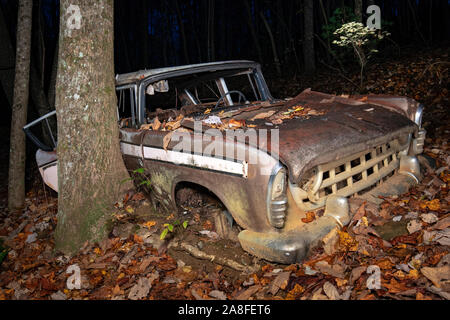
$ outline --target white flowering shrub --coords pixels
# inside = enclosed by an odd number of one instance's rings
[[[367,44],[372,40],[382,40],[386,36],[391,35],[385,31],[380,32],[375,29],[371,29],[365,26],[359,22],[350,22],[343,25],[335,31],[334,30],[334,35],[338,36],[340,40],[334,40],[332,43],[342,47],[356,46],[361,47]]]
[[[357,59],[361,69],[360,76],[360,87],[362,87],[364,69],[368,61],[372,54],[378,52],[375,48],[377,42],[390,35],[388,32],[368,28],[361,23],[355,21],[344,24],[332,33],[338,38],[332,42],[334,44],[341,47],[353,48],[353,50]]]

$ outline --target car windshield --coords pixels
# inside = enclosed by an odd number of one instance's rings
[[[145,88],[145,105],[147,112],[152,112],[158,109],[178,109],[184,106],[193,105],[201,105],[211,107],[226,107],[244,105],[255,102],[267,100],[267,97],[262,93],[253,69],[234,69],[225,71],[196,73],[160,80],[147,84]]]

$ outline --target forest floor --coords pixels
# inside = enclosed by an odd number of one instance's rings
[[[301,264],[287,265],[274,264],[245,253],[234,239],[220,239],[214,217],[222,209],[218,203],[205,196],[189,196],[185,207],[168,216],[154,212],[150,203],[141,192],[129,194],[117,204],[114,213],[115,226],[108,239],[100,243],[86,244],[76,256],[68,257],[54,251],[53,233],[56,227],[57,195],[37,181],[27,194],[26,208],[19,212],[7,212],[5,198],[0,204],[0,276],[0,299],[198,299],[296,299],[305,300],[330,299],[335,300],[362,299],[429,300],[450,299],[450,214],[450,197],[449,193],[450,173],[448,66],[449,58],[446,50],[431,50],[402,56],[368,68],[366,87],[367,92],[410,96],[426,105],[424,127],[428,131],[424,154],[434,159],[436,166],[426,168],[422,182],[403,195],[388,198],[378,207],[352,198],[353,221],[346,228],[330,232],[322,246],[315,249],[310,257]],[[275,97],[294,96],[306,88],[340,95],[353,93],[348,81],[336,73],[324,70],[312,78],[302,77],[295,80],[274,79],[268,82]],[[68,288],[67,284],[75,267],[80,267],[81,289]],[[166,225],[176,222],[188,221],[187,227],[177,226],[161,241],[160,236]],[[368,289],[377,282],[377,269],[380,276],[379,289]],[[357,73],[346,77],[357,83]]]

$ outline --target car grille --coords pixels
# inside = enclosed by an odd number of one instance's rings
[[[341,196],[350,196],[367,192],[395,173],[395,171],[399,166],[399,161],[400,153],[407,145],[401,146],[397,139],[373,148],[347,157],[339,160],[318,166],[310,172],[311,179],[303,182],[302,190],[296,202],[301,204],[303,210],[312,210],[320,207],[324,205],[328,195],[333,194]]]

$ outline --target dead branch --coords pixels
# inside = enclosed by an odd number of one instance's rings
[[[235,270],[243,272],[250,273],[256,272],[259,268],[259,266],[245,266],[233,260],[208,254],[189,244],[184,242],[179,243],[177,242],[171,242],[170,247],[183,249],[196,258],[204,260],[208,260],[215,263],[225,266],[227,266]]]

